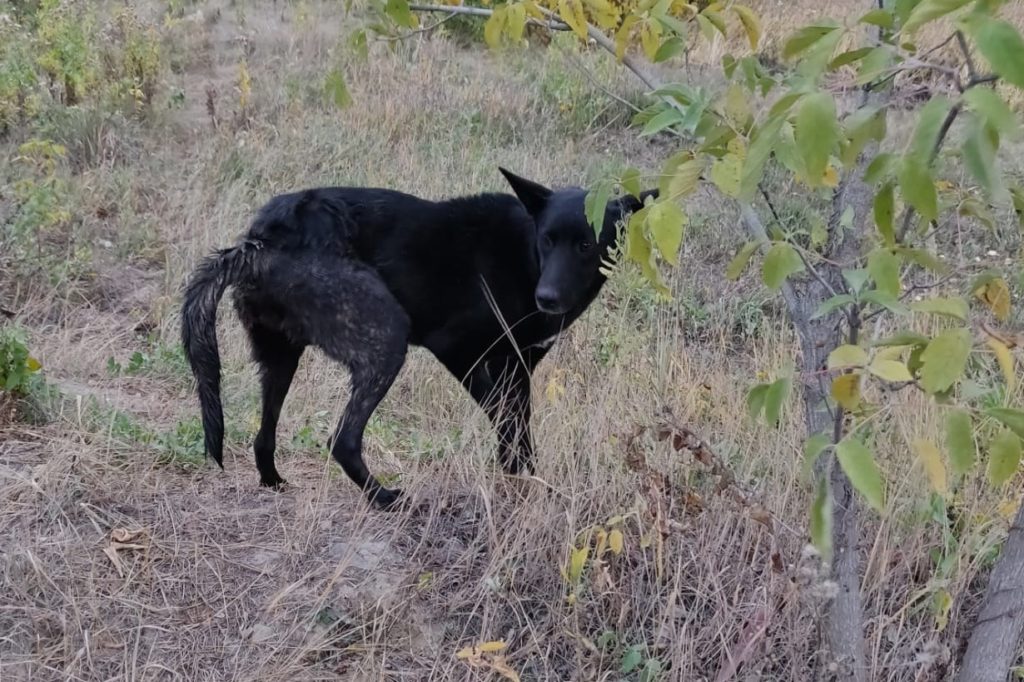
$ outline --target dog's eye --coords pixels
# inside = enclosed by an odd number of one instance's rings
[[[580,252],[585,253],[589,251],[593,248],[593,244],[588,241],[583,241],[578,244],[578,248]]]

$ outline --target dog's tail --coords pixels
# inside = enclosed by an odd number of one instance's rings
[[[254,276],[257,255],[261,247],[260,242],[246,241],[234,247],[221,250],[208,257],[194,272],[187,286],[182,307],[182,339],[185,353],[197,382],[206,451],[222,468],[224,422],[220,391],[220,362],[216,329],[216,313],[219,302],[228,286]]]

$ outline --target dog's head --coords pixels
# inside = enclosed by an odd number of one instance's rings
[[[603,278],[599,270],[601,259],[615,243],[617,236],[617,223],[629,214],[640,209],[646,196],[657,196],[657,189],[643,192],[640,199],[628,195],[607,203],[602,227],[599,236],[595,236],[595,231],[586,218],[584,205],[586,191],[579,188],[553,190],[500,168],[515,193],[535,222],[539,263],[541,272],[535,294],[537,308],[548,314],[563,314],[577,305]]]

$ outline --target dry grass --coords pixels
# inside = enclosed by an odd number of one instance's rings
[[[404,514],[374,513],[319,448],[344,404],[345,373],[313,351],[303,360],[279,430],[280,469],[293,485],[282,495],[259,489],[248,449],[257,419],[257,389],[232,312],[223,307],[221,334],[230,445],[224,474],[194,457],[196,405],[176,347],[178,287],[198,257],[241,232],[254,209],[274,192],[327,183],[392,186],[433,198],[502,187],[497,164],[555,184],[580,182],[622,161],[649,168],[665,151],[622,127],[622,116],[570,68],[557,49],[509,57],[505,65],[480,50],[464,51],[441,39],[410,41],[358,63],[338,45],[344,21],[330,3],[210,3],[199,3],[205,17],[173,28],[183,70],[169,77],[169,90],[182,89],[185,105],[140,128],[121,128],[116,161],[86,166],[72,181],[82,232],[94,248],[95,274],[58,290],[22,287],[2,277],[52,382],[66,394],[55,420],[40,426],[8,425],[0,437],[0,679],[483,680],[495,675],[454,658],[458,648],[505,639],[507,663],[526,680],[619,680],[622,657],[635,645],[665,671],[648,679],[709,680],[739,654],[742,679],[807,680],[823,659],[815,620],[829,592],[814,556],[805,552],[808,489],[801,475],[802,418],[794,411],[777,431],[753,424],[745,415],[744,397],[757,367],[780,372],[797,352],[784,323],[751,282],[730,284],[721,277],[736,228],[710,195],[698,199],[684,265],[674,277],[675,302],[657,306],[629,271],[618,274],[595,306],[537,371],[535,429],[540,459],[536,480],[509,480],[496,471],[488,422],[432,358],[416,350],[370,426],[367,455],[373,471],[398,477],[415,504]],[[935,406],[912,401],[890,414],[896,436],[878,446],[890,487],[891,514],[863,530],[873,680],[944,680],[949,652],[961,646],[977,594],[981,558],[1006,527],[980,493],[958,510],[984,522],[952,540],[946,587],[955,598],[948,625],[940,631],[930,606],[934,557],[942,549],[939,525],[910,521],[926,507],[905,442],[939,428]],[[664,407],[704,437],[754,501],[752,507],[718,491],[709,467],[647,435],[628,445],[635,428],[655,425]],[[573,601],[560,571],[590,528],[623,515],[624,552],[588,564]],[[340,111],[321,101],[323,73],[343,62],[356,105]],[[249,105],[239,108],[238,73],[243,58],[253,81]],[[106,370],[108,357],[126,365],[136,350],[148,354],[139,367],[115,376]],[[625,76],[612,76],[612,87],[630,95]]]

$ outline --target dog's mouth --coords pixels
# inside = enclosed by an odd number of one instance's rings
[[[539,300],[536,303],[538,309],[543,313],[551,315],[560,315],[565,313],[569,310],[569,306],[545,301],[543,302]]]

